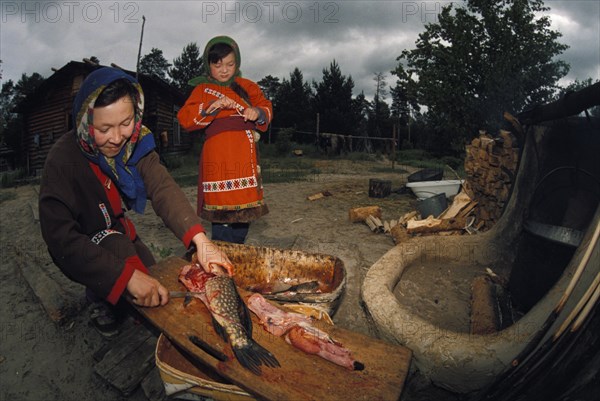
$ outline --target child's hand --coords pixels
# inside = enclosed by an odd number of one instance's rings
[[[244,121],[255,121],[257,120],[259,116],[259,112],[255,108],[249,107],[250,108],[246,108],[243,112]]]
[[[228,97],[224,96],[214,102],[208,107],[207,112],[209,114],[213,113],[215,110],[222,109],[231,109],[235,108],[236,104],[235,101]]]

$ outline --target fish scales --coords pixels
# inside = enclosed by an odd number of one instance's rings
[[[179,279],[188,290],[200,293],[197,297],[205,304],[211,314],[215,330],[224,340],[229,342],[237,359],[243,367],[258,375],[262,374],[259,366],[277,367],[281,365],[272,354],[252,339],[252,324],[249,311],[239,295],[232,279],[227,276],[219,276],[206,272],[197,264],[183,266]]]

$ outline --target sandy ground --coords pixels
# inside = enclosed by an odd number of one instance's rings
[[[0,203],[0,264],[0,400],[147,400],[141,388],[126,398],[95,374],[93,355],[106,341],[90,326],[83,299],[83,288],[66,280],[52,263],[41,237],[36,215],[38,186],[30,185],[1,191],[14,191],[16,199]],[[252,225],[247,244],[297,249],[334,255],[344,262],[347,273],[347,288],[334,319],[336,325],[374,337],[376,333],[370,324],[360,303],[360,287],[368,268],[395,244],[389,235],[371,233],[365,224],[353,224],[348,221],[348,210],[354,206],[381,205],[384,220],[396,219],[415,208],[415,197],[397,194],[381,199],[368,198],[369,178],[392,179],[392,189],[398,189],[405,183],[407,172],[396,166],[397,172],[385,173],[367,172],[375,163],[322,161],[319,166],[321,173],[306,182],[267,184],[264,189],[271,213]],[[172,255],[182,255],[185,249],[149,208],[143,216],[130,213],[142,238],[159,259]],[[57,290],[76,307],[61,325],[56,324],[42,306],[37,295]],[[456,398],[419,381],[418,375],[410,375],[402,400],[452,400]],[[327,190],[332,195],[310,202],[307,196]],[[195,205],[195,188],[184,188],[191,202]],[[35,281],[41,275],[50,278],[41,284]],[[390,167],[390,163],[380,162],[378,167]],[[56,283],[48,288],[48,282]]]

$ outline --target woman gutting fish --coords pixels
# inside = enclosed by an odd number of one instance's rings
[[[189,291],[199,294],[194,296],[198,298],[206,305],[212,316],[215,330],[225,341],[229,341],[237,359],[243,367],[258,375],[262,374],[259,366],[279,367],[279,363],[273,355],[252,339],[252,323],[250,313],[237,292],[233,279],[227,276],[217,276],[204,270],[198,264],[191,264],[183,267],[178,278]]]
[[[205,236],[204,230],[189,201],[158,159],[152,134],[142,123],[144,100],[143,91],[135,79],[123,71],[112,68],[100,68],[88,75],[75,97],[72,116],[74,129],[61,136],[51,149],[46,160],[40,190],[39,208],[42,235],[54,262],[68,278],[85,285],[88,300],[92,302],[90,317],[95,328],[104,336],[112,336],[118,333],[116,317],[110,305],[115,305],[124,293],[128,294],[137,305],[150,307],[167,304],[170,294],[161,283],[148,274],[148,268],[156,263],[152,254],[138,235],[133,224],[125,215],[122,205],[123,200],[127,208],[143,214],[148,198],[155,212],[188,249],[195,246],[198,260],[205,269],[223,267],[232,275],[233,268],[227,256]]]

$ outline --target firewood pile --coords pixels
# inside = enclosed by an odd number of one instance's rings
[[[482,131],[478,137],[473,139],[471,143],[466,146],[466,155],[464,167],[467,178],[465,188],[470,198],[476,200],[478,204],[474,214],[480,230],[490,229],[500,217],[509,198],[512,184],[516,174],[519,156],[518,144],[515,136],[510,131],[500,130],[499,135],[494,137]]]
[[[397,245],[413,236],[434,234],[439,235],[451,235],[470,234],[491,228],[500,217],[508,200],[517,169],[519,153],[516,137],[509,131],[501,130],[496,138],[483,132],[466,147],[466,156],[464,165],[467,178],[462,186],[462,190],[452,199],[452,203],[440,216],[422,216],[416,211],[410,212],[396,219],[386,221],[382,219],[381,210],[378,206],[369,206],[350,209],[348,218],[352,222],[364,222],[373,232],[391,235]]]
[[[474,221],[471,215],[477,203],[462,192],[454,197],[453,204],[438,217],[430,216],[423,218],[418,211],[412,211],[404,214],[397,219],[383,220],[381,209],[377,206],[368,206],[349,209],[349,219],[351,223],[361,222],[366,224],[372,232],[390,235],[396,244],[403,242],[414,236],[433,234],[442,235],[457,235],[466,232],[473,232],[477,230],[472,226]]]

